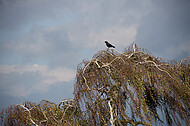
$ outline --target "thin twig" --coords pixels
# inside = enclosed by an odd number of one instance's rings
[[[190,59],[190,56],[187,57],[181,60],[178,64],[178,69],[180,67],[183,61]]]

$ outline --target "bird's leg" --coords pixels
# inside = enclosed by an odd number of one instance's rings
[[[113,53],[113,48],[112,50],[112,55]]]

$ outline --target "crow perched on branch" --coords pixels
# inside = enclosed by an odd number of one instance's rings
[[[106,41],[105,40],[106,45],[109,49],[111,47],[115,48],[115,46],[114,46]]]

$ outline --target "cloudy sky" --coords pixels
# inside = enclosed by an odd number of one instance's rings
[[[134,41],[138,46],[146,48],[150,50],[154,56],[178,60],[190,55],[190,0],[102,0],[0,0],[0,109],[8,105],[21,103],[25,101],[40,102],[43,98],[56,103],[64,99],[73,98],[73,90],[77,65],[84,59],[90,60],[95,53],[100,50],[105,49],[104,40],[108,40],[114,45],[118,51],[122,51],[126,47],[130,45]]]

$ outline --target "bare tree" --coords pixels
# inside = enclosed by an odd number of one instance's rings
[[[173,61],[168,61],[152,56],[148,50],[137,47],[135,42],[121,53],[114,49],[102,50],[96,53],[90,61],[84,61],[78,65],[74,93],[77,107],[80,109],[81,120],[85,120],[87,125],[127,125],[127,124],[136,125],[140,124],[145,125],[163,124],[174,125],[185,125],[190,124],[189,120],[190,108],[190,83],[189,85],[190,77],[190,66],[189,61],[190,57],[185,58],[177,64]]]
[[[14,105],[13,105],[6,109],[1,112],[1,125],[9,126],[26,125],[44,126],[57,125],[63,125],[67,126],[74,125],[78,125],[77,118],[76,116],[78,116],[77,111],[77,109],[75,105],[75,101],[71,99],[61,101],[59,104],[56,104],[47,100],[43,100],[38,104],[30,102],[26,102],[22,104]]]

